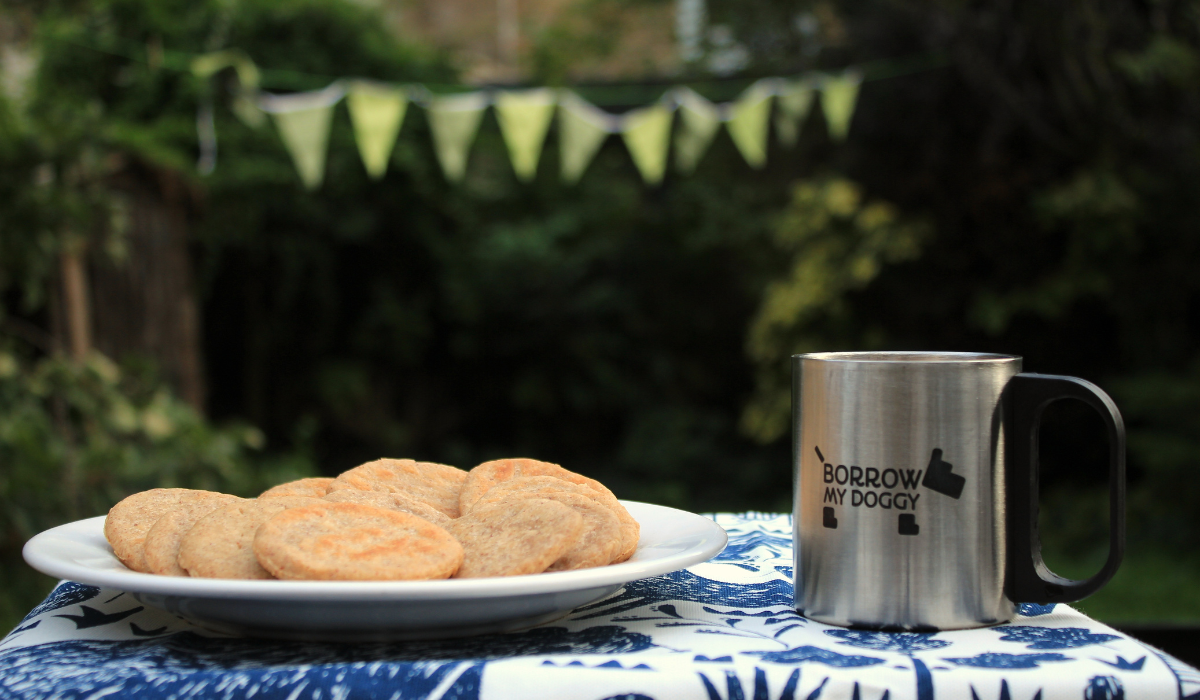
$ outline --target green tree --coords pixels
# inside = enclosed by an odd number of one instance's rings
[[[742,423],[762,440],[779,435],[787,420],[783,362],[791,352],[813,349],[889,348],[994,351],[1023,355],[1026,370],[1084,376],[1112,392],[1129,428],[1131,551],[1173,551],[1177,561],[1188,561],[1200,523],[1195,516],[1192,472],[1200,458],[1194,442],[1196,373],[1200,350],[1196,309],[1200,249],[1192,203],[1200,174],[1194,87],[1200,38],[1194,2],[1140,4],[1116,0],[979,6],[953,2],[764,4],[763,12],[796,12],[809,36],[791,35],[802,50],[781,55],[771,42],[754,41],[751,28],[738,36],[754,55],[750,67],[846,62],[867,66],[868,75],[892,75],[865,83],[847,148],[821,161],[860,187],[866,199],[888,201],[902,220],[927,222],[918,255],[885,260],[865,284],[847,285],[856,263],[846,254],[839,265],[798,273],[828,256],[815,242],[789,255],[793,269],[767,290],[748,342],[761,378]],[[1052,548],[1078,558],[1104,544],[1104,440],[1087,411],[1055,406],[1048,416],[1042,443],[1047,526]],[[926,57],[942,67],[905,76],[885,69],[893,56]],[[731,4],[713,3],[715,22],[755,15]],[[850,247],[855,237],[829,226],[827,235]],[[887,239],[904,249],[908,235],[893,233]],[[800,229],[785,220],[777,235]],[[787,33],[787,24],[778,21],[770,31]]]

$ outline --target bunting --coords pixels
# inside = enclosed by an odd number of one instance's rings
[[[781,144],[789,148],[797,143],[801,125],[809,115],[815,91],[809,81],[803,80],[783,81],[776,95],[776,116],[774,121],[776,134]]]
[[[668,153],[670,129],[673,113],[667,103],[661,101],[650,106],[632,111],[623,116],[622,135],[629,152],[644,181],[650,185],[657,185],[663,180]]]
[[[251,59],[239,50],[229,49],[195,57],[190,64],[191,72],[203,82],[200,104],[197,115],[197,129],[200,152],[197,163],[197,171],[203,175],[209,174],[215,169],[217,157],[217,137],[215,127],[211,78],[225,68],[234,67],[237,82],[231,107],[237,117],[249,126],[256,128],[261,127],[266,117],[255,101],[255,97],[259,91],[260,80],[259,71]]]
[[[345,93],[344,85],[339,80],[321,91],[283,95],[262,94],[259,98],[258,105],[271,116],[306,188],[314,191],[323,181],[330,125],[333,108]]]
[[[258,68],[239,50],[225,50],[196,57],[191,63],[192,74],[205,81],[231,67],[237,78],[232,107],[242,121],[257,126],[270,114],[306,188],[317,189],[323,182],[333,108],[345,96],[359,154],[369,176],[377,180],[384,175],[410,102],[426,109],[436,157],[448,181],[457,182],[463,178],[484,111],[492,106],[516,176],[524,183],[534,179],[549,128],[557,120],[560,177],[568,183],[578,182],[609,135],[619,132],[638,172],[649,186],[663,181],[670,151],[674,148],[676,170],[683,174],[693,173],[723,123],[737,149],[753,169],[765,166],[772,123],[780,145],[792,148],[818,94],[831,140],[841,142],[847,138],[864,75],[852,68],[841,73],[758,80],[731,102],[716,104],[686,86],[672,88],[653,104],[618,115],[606,112],[568,89],[505,89],[434,95],[420,85],[399,85],[363,80],[339,80],[318,91],[282,95],[261,92]],[[217,159],[212,91],[203,89],[197,115],[200,157],[196,168],[203,174],[211,173]],[[672,138],[675,111],[680,117]]]
[[[861,73],[854,71],[847,71],[839,76],[827,76],[821,89],[821,103],[831,138],[835,141],[844,141],[848,133],[862,79]]]
[[[191,64],[193,74],[202,79],[210,78],[226,68],[233,68],[237,77],[237,85],[231,107],[237,117],[249,126],[257,128],[263,125],[265,117],[255,99],[259,91],[260,81],[260,74],[257,67],[245,53],[236,49],[228,49],[196,57]]]
[[[618,130],[614,117],[590,104],[569,90],[560,90],[558,121],[561,177],[570,185],[578,181],[607,137]]]
[[[461,181],[465,173],[470,148],[477,132],[483,113],[489,102],[487,94],[482,92],[430,97],[426,105],[437,158],[448,181],[455,182]]]
[[[684,87],[676,90],[674,97],[678,105],[680,117],[680,128],[676,133],[674,143],[676,168],[680,173],[689,174],[693,172],[721,125],[721,110],[713,103],[689,88]]]
[[[726,125],[731,137],[739,151],[751,167],[758,169],[765,165],[767,156],[767,141],[771,104],[773,94],[765,82],[759,81],[746,90],[730,108],[730,113]]]
[[[386,84],[363,81],[353,81],[347,89],[347,105],[354,130],[356,143],[365,168],[372,179],[378,179],[383,176],[405,115],[408,102],[407,92],[402,88]]]
[[[494,99],[494,107],[501,132],[506,144],[515,173],[522,182],[529,182],[535,175],[543,144],[555,110],[555,91],[547,87],[528,90],[499,92]]]

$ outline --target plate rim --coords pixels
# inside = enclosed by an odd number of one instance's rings
[[[138,572],[91,568],[74,561],[65,561],[44,551],[44,547],[55,539],[63,538],[77,542],[81,531],[87,536],[102,535],[104,515],[62,524],[39,533],[26,542],[22,550],[23,558],[34,569],[56,578],[130,592],[184,598],[216,598],[286,602],[307,600],[320,601],[389,601],[458,600],[520,596],[572,591],[625,583],[676,571],[711,559],[721,552],[728,542],[728,532],[711,518],[684,510],[644,502],[621,500],[642,527],[646,526],[638,514],[666,516],[674,523],[691,524],[702,541],[686,549],[657,558],[578,570],[493,578],[422,581],[299,581],[212,579],[163,576]]]

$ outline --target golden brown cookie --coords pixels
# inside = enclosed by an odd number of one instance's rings
[[[472,508],[491,502],[508,498],[515,495],[542,497],[543,494],[559,492],[564,492],[585,495],[599,500],[604,498],[602,493],[588,487],[550,476],[524,476],[513,478],[499,483],[487,492],[473,504]]]
[[[335,479],[331,486],[331,491],[351,489],[400,493],[433,507],[451,518],[459,517],[459,493],[468,474],[462,470],[448,465],[403,459],[389,459],[385,458],[360,465],[344,472]]]
[[[279,579],[330,580],[418,580],[447,578],[457,570],[463,558],[463,549],[447,531],[415,515],[360,504],[324,502],[320,504],[287,510],[274,516],[260,527],[254,539],[254,550],[261,565]]]
[[[636,551],[640,538],[640,524],[613,495],[610,503],[616,506],[614,510],[621,524],[622,536],[622,546],[611,563],[620,563],[629,559]]]
[[[569,482],[603,491],[608,490],[599,482],[570,471],[556,464],[525,458],[510,458],[485,462],[470,470],[460,492],[459,507],[461,513],[469,512],[472,505],[487,492],[499,484],[514,478],[540,476],[555,477]]]
[[[583,517],[584,528],[577,542],[545,570],[550,572],[580,569],[608,565],[620,550],[622,542],[621,524],[615,513],[608,507],[588,496],[560,491],[548,493],[545,497],[573,508]]]
[[[180,544],[178,563],[191,577],[241,579],[269,579],[274,577],[259,565],[253,550],[253,539],[259,527],[270,518],[286,509],[324,503],[321,499],[299,496],[282,496],[261,500],[244,500],[221,507],[200,519],[184,536]]]
[[[452,519],[431,506],[398,493],[379,491],[366,491],[355,489],[342,489],[328,494],[322,499],[329,502],[350,503],[355,503],[408,513],[425,519],[443,528]]]
[[[281,496],[303,496],[320,498],[329,493],[330,484],[335,480],[331,477],[312,477],[299,479],[274,486],[261,493],[257,498],[269,498]]]
[[[199,496],[178,505],[159,518],[147,533],[144,545],[144,557],[148,573],[177,576],[188,576],[187,572],[178,565],[177,560],[180,544],[184,536],[196,522],[212,511],[229,503],[244,500],[235,496],[217,493],[203,496]]]
[[[569,482],[553,476],[525,476],[512,478],[498,483],[476,502],[474,508],[483,503],[519,495],[546,497],[555,492],[567,492],[589,497],[606,507],[615,515],[620,525],[620,541],[614,551],[612,560],[605,563],[619,563],[628,559],[635,552],[640,536],[640,525],[608,489],[596,482],[600,487]]]
[[[180,488],[156,488],[131,495],[112,507],[105,520],[104,533],[117,558],[131,570],[144,573],[148,571],[144,556],[144,545],[146,534],[159,518],[174,507],[201,494],[210,494],[214,492]]]
[[[579,539],[584,527],[584,518],[571,507],[543,498],[513,497],[481,505],[468,514],[452,521],[447,529],[463,546],[464,558],[455,578],[476,578],[540,573],[561,557]]]

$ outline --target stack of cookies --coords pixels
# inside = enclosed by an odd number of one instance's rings
[[[132,571],[165,575],[236,579],[365,580],[414,580],[506,576],[588,568],[626,561],[638,547],[639,525],[609,490],[599,482],[550,463],[516,457],[486,462],[468,472],[451,466],[405,459],[380,459],[351,469],[334,478],[311,478],[280,484],[251,499],[200,490],[165,488],[136,493],[115,505],[106,517],[104,532],[116,556]]]

